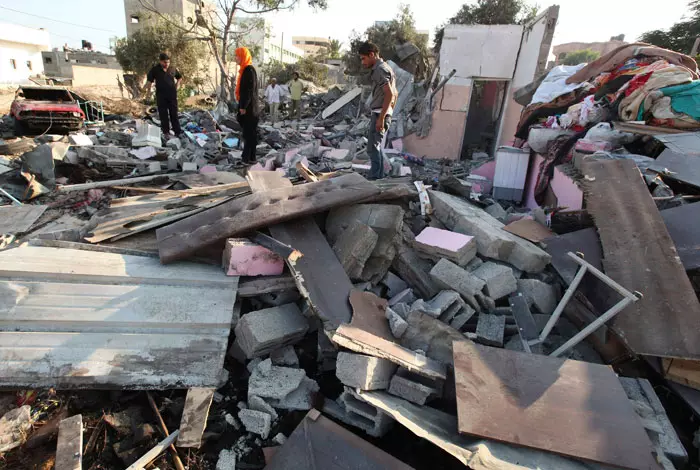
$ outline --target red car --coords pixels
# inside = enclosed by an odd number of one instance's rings
[[[55,133],[66,133],[82,128],[86,117],[78,102],[67,89],[59,87],[23,86],[15,92],[15,99],[11,105],[10,114],[14,119],[16,135],[33,134],[40,134],[48,132]]]

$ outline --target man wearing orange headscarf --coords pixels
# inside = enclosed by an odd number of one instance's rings
[[[235,50],[235,54],[236,62],[239,66],[235,92],[235,96],[239,104],[237,117],[242,129],[242,136],[244,140],[244,147],[242,155],[242,159],[244,163],[251,164],[256,161],[256,150],[258,138],[257,133],[259,118],[258,80],[256,71],[252,64],[252,58],[249,50],[243,47]]]

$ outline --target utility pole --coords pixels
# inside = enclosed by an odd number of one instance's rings
[[[283,57],[284,51],[284,32],[282,32],[281,35],[280,54],[280,62],[284,63]]]

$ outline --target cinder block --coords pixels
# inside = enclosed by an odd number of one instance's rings
[[[463,267],[476,256],[477,248],[476,240],[474,237],[455,232],[432,227],[427,227],[415,238],[415,246],[418,251],[433,259],[445,258]]]
[[[387,297],[390,298],[401,292],[409,287],[408,284],[399,277],[390,271],[389,271],[384,278],[381,283],[388,288]]]
[[[253,243],[246,239],[235,238],[227,240],[222,259],[222,264],[228,276],[255,276],[278,275],[282,274],[285,263],[283,259],[277,254],[266,248]]]
[[[415,404],[424,405],[431,399],[438,397],[441,393],[441,387],[429,379],[422,377],[417,374],[413,374],[404,369],[401,369],[392,377],[388,391],[391,394],[397,396]]]
[[[254,433],[260,435],[263,440],[267,438],[271,429],[271,416],[264,412],[247,409],[239,410],[238,417],[248,432]]]
[[[140,147],[149,145],[157,147],[161,147],[161,140],[160,136],[161,132],[159,127],[149,124],[146,122],[141,120],[137,120],[136,125],[137,135],[133,137],[131,143],[132,147]]]
[[[344,391],[339,398],[338,401],[343,407],[345,411],[346,422],[363,430],[370,436],[379,437],[383,436],[392,427],[394,420],[390,416],[373,406],[363,400],[351,388],[346,387]]]
[[[309,328],[307,319],[301,314],[295,303],[279,306],[248,313],[241,318],[235,328],[236,340],[241,350],[248,359],[263,356],[282,347],[293,344],[303,338]]]
[[[299,359],[293,346],[286,346],[270,353],[270,358],[273,365],[282,366],[299,367]]]
[[[397,365],[387,360],[365,355],[345,352],[339,352],[337,357],[336,366],[336,375],[341,382],[346,386],[363,390],[377,390],[386,389],[389,385],[392,376],[396,370]]]
[[[487,314],[479,314],[476,331],[477,338],[476,341],[482,344],[492,346],[503,347],[506,318],[503,316]]]
[[[472,318],[476,311],[469,306],[465,304],[463,307],[454,317],[449,323],[452,327],[460,331],[468,321]]]
[[[348,228],[339,235],[333,247],[333,249],[341,264],[350,278],[355,280],[360,279],[365,266],[377,243],[379,236],[371,227],[355,219]]]
[[[486,283],[486,294],[492,299],[497,300],[506,296],[516,291],[518,287],[517,279],[515,277],[512,270],[506,266],[490,262],[486,262],[474,271],[472,274],[481,279]]]
[[[530,306],[535,306],[540,313],[545,314],[550,314],[554,312],[558,302],[558,289],[551,285],[535,279],[519,279],[517,282],[517,290],[523,294]]]
[[[441,288],[454,290],[460,294],[466,302],[470,304],[475,310],[480,310],[481,306],[477,302],[475,296],[478,292],[480,294],[485,285],[484,281],[480,279],[453,263],[445,259],[441,259],[433,268],[430,272],[431,277]]]
[[[408,325],[404,318],[397,313],[391,308],[387,307],[385,315],[389,322],[389,324],[392,334],[396,338],[401,338],[405,332],[408,327]]]

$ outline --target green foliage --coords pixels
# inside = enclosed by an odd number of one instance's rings
[[[688,54],[691,50],[697,37],[700,37],[700,0],[694,0],[689,3],[688,8],[690,14],[689,18],[676,23],[667,30],[655,30],[649,31],[641,35],[639,41],[683,53]]]
[[[454,24],[471,25],[475,24],[486,25],[509,24],[525,24],[533,20],[537,15],[538,6],[529,4],[524,0],[478,0],[476,4],[463,4],[459,11],[446,22],[449,24]],[[437,28],[435,32],[434,45],[434,51],[439,54],[444,34],[444,25]]]
[[[588,63],[593,61],[600,57],[600,52],[594,51],[590,49],[582,49],[584,50],[579,50],[568,53],[565,55],[561,62],[564,65],[576,65],[584,63]]]
[[[331,59],[340,59],[341,57],[341,53],[340,53],[342,46],[342,42],[338,40],[334,39],[330,39],[330,46],[328,52],[328,58]]]
[[[413,43],[420,50],[419,55],[425,59],[429,56],[427,36],[417,32],[412,12],[408,5],[402,4],[399,8],[397,15],[393,20],[386,24],[374,25],[368,28],[362,36],[354,31],[349,40],[350,49],[343,57],[348,74],[355,75],[361,73],[362,69],[359,53],[359,47],[365,41],[370,41],[379,47],[381,57],[386,60],[391,60],[397,63],[401,61],[396,57],[395,46],[409,42]],[[417,79],[423,78],[418,75]]]
[[[262,72],[266,81],[272,78],[276,79],[278,83],[285,84],[292,80],[294,72],[298,72],[302,80],[310,81],[319,86],[328,86],[328,69],[323,65],[316,62],[310,57],[304,57],[295,64],[287,64],[274,60],[262,67]]]
[[[183,76],[183,81],[187,83],[195,83],[201,80],[200,76],[202,72],[203,60],[208,57],[206,45],[202,42],[189,39],[184,35],[173,19],[167,21],[163,19],[159,19],[149,23],[129,37],[118,39],[115,49],[116,58],[125,72],[133,73],[140,77],[144,77],[153,66],[158,63],[158,57],[161,52],[165,52],[170,55],[172,65],[176,67]]]

